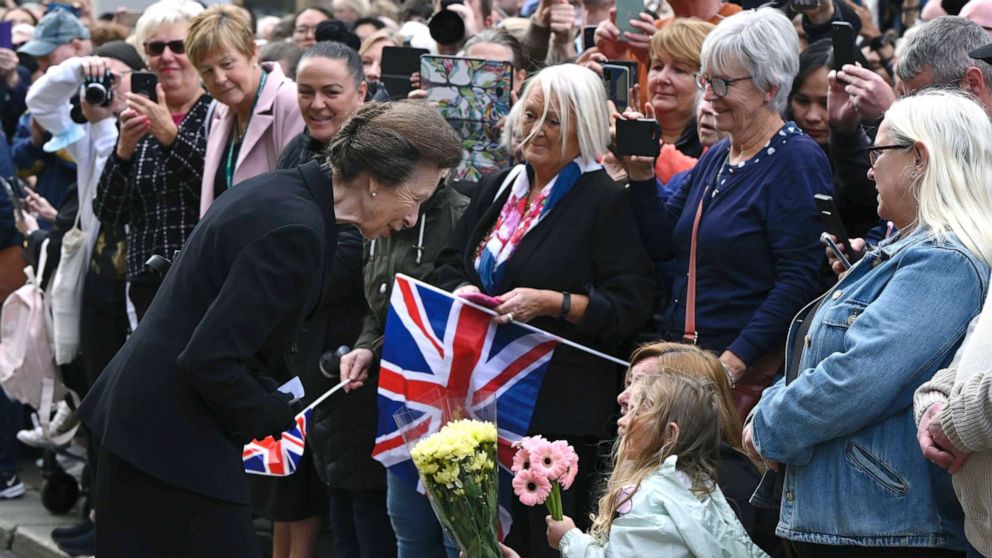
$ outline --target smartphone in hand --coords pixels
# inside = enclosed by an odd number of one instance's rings
[[[831,34],[833,49],[833,69],[838,71],[842,69],[845,64],[854,64],[857,50],[856,41],[856,36],[853,28],[850,23],[836,21],[831,24]]]
[[[629,69],[623,66],[619,66],[610,64],[603,64],[603,79],[607,94],[607,99],[613,102],[617,110],[622,112],[627,108],[629,103],[630,75]]]
[[[153,102],[158,102],[156,87],[158,82],[156,74],[144,71],[139,71],[131,73],[131,91],[134,93],[144,95]]]
[[[815,194],[814,199],[817,209],[820,214],[823,230],[836,238],[838,242],[848,247],[850,246],[849,238],[835,203],[833,197],[825,194]]]
[[[616,126],[616,144],[615,155],[620,156],[638,156],[657,157],[660,153],[660,127],[655,119],[643,119],[635,120],[617,119]]]
[[[616,25],[620,32],[620,40],[626,42],[627,40],[624,33],[640,34],[642,31],[632,26],[629,21],[640,19],[640,14],[645,11],[645,4],[643,0],[616,0]]]
[[[458,296],[486,308],[494,308],[503,303],[496,298],[482,293],[465,293]]]
[[[824,232],[821,236],[821,242],[825,243],[830,249],[833,254],[843,266],[845,270],[850,269],[852,265],[839,246],[828,233]]]
[[[12,33],[13,21],[6,21],[4,22],[0,22],[0,48],[9,49],[13,50]]]

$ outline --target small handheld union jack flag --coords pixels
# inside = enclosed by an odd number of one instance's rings
[[[274,476],[279,477],[292,475],[296,470],[304,452],[307,428],[313,408],[309,407],[296,416],[296,426],[281,434],[281,440],[276,440],[271,435],[262,440],[253,440],[244,446],[242,456],[246,473],[268,476]]]

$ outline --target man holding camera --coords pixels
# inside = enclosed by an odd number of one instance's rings
[[[117,116],[126,106],[126,92],[130,91],[130,73],[144,68],[143,60],[134,48],[122,41],[111,41],[94,50],[95,56],[69,58],[53,67],[33,84],[27,95],[27,105],[38,125],[67,144],[64,149],[75,160],[79,218],[78,225],[85,237],[82,254],[75,256],[84,259],[83,274],[76,279],[82,299],[81,346],[86,377],[84,386],[72,386],[85,392],[122,344],[126,336],[127,320],[124,308],[124,279],[107,268],[101,273],[89,264],[99,233],[104,252],[113,251],[118,244],[113,239],[123,235],[112,227],[102,227],[93,212],[93,202],[98,182],[106,162],[118,141]],[[63,550],[72,555],[93,554],[95,538],[94,526],[87,518],[80,525],[53,532],[53,536]],[[90,479],[95,478],[97,445],[91,436],[88,451]],[[25,222],[18,224],[27,236],[38,225],[30,215],[25,214]],[[72,99],[82,88],[77,111]],[[96,509],[92,499],[88,507]],[[111,258],[91,258],[103,261]]]

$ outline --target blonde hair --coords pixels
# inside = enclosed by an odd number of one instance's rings
[[[719,458],[721,422],[719,397],[713,381],[666,370],[642,379],[634,386],[629,414],[632,416],[626,433],[617,440],[614,449],[614,466],[598,504],[598,514],[594,516],[590,533],[598,542],[605,542],[609,537],[610,528],[617,515],[617,507],[632,498],[645,478],[651,475],[669,456],[677,456],[676,468],[690,478],[694,494],[708,494],[714,490]],[[668,426],[673,423],[678,427],[674,433]],[[624,488],[635,487],[633,491],[625,494]]]
[[[147,62],[148,58],[144,48],[144,43],[148,42],[148,38],[161,26],[183,23],[188,23],[195,17],[204,11],[203,6],[198,2],[183,0],[162,0],[147,7],[136,23],[134,35],[136,44],[134,46],[139,53]]]
[[[665,371],[679,373],[684,375],[705,378],[712,381],[720,397],[720,413],[723,441],[736,450],[743,452],[742,439],[743,426],[733,399],[732,390],[725,367],[715,354],[693,345],[668,342],[656,342],[640,346],[632,354],[625,381],[627,386],[631,386],[632,368],[641,362],[651,359],[650,368],[646,371],[649,375]]]
[[[235,6],[218,4],[208,8],[194,18],[190,23],[185,43],[187,56],[193,66],[198,68],[209,55],[226,50],[235,50],[250,59],[255,56],[256,44],[249,17],[243,9]]]
[[[545,68],[529,79],[517,102],[512,108],[505,127],[503,140],[506,145],[512,145],[512,134],[521,129],[527,100],[533,91],[539,88],[544,96],[543,110],[528,135],[520,141],[525,144],[532,140],[544,124],[552,107],[558,115],[562,141],[561,152],[565,155],[568,138],[574,126],[578,139],[581,158],[587,163],[595,161],[598,156],[606,151],[609,140],[609,119],[605,108],[607,104],[606,94],[601,79],[591,70],[575,64],[562,64]]]
[[[676,18],[660,29],[652,36],[650,44],[650,58],[655,59],[666,54],[677,61],[693,67],[697,71],[701,64],[701,54],[702,46],[707,36],[716,26],[708,22],[694,18]]]
[[[386,41],[390,42],[391,46],[399,46],[395,38],[395,31],[387,28],[377,30],[377,31],[370,35],[362,42],[358,51],[358,55],[362,56],[375,44],[381,41]]]
[[[972,253],[987,264],[992,263],[992,230],[987,223],[992,211],[992,125],[986,112],[973,98],[960,91],[942,90],[926,90],[895,102],[886,113],[884,122],[888,127],[895,143],[922,143],[928,151],[927,165],[911,188],[918,205],[915,225],[925,230],[938,241],[942,241],[952,234]]]

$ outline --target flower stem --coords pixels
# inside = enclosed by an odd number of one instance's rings
[[[554,520],[559,521],[563,520],[563,511],[561,499],[561,495],[559,483],[556,481],[551,481],[552,487],[551,493],[547,501],[547,505],[550,514]]]

